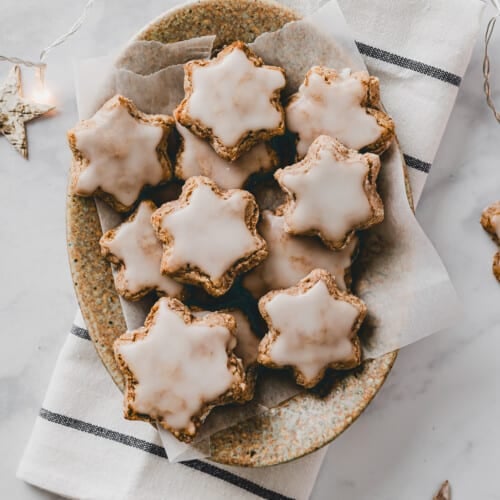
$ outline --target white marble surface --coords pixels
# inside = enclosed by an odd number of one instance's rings
[[[313,500],[417,500],[428,499],[446,477],[451,481],[455,500],[500,499],[497,475],[500,459],[500,402],[499,398],[500,382],[500,288],[489,271],[495,248],[478,223],[482,206],[500,198],[500,130],[483,101],[481,75],[482,44],[476,50],[417,214],[418,218],[442,256],[463,302],[463,314],[456,327],[404,349],[384,388],[361,418],[331,446],[313,494]],[[26,500],[54,497],[17,481],[14,472],[43,398],[52,368],[74,314],[75,304],[66,258],[64,227],[65,188],[69,157],[64,133],[76,120],[71,60],[103,53],[127,40],[137,29],[172,4],[168,0],[143,3],[130,0],[108,2],[96,2],[84,27],[71,41],[50,54],[48,82],[58,102],[58,115],[28,125],[31,160],[25,163],[0,137],[0,280],[0,316],[2,343],[0,350],[0,440],[3,451],[0,460],[0,498]],[[0,15],[0,52],[34,59],[42,47],[64,30],[79,13],[83,2],[24,0],[2,0]],[[494,41],[493,62],[499,76],[494,86],[500,90],[500,36]],[[8,64],[0,64],[0,79],[6,75]],[[29,91],[31,72],[25,69],[26,85]]]

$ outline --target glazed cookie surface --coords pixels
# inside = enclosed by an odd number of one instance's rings
[[[236,276],[258,265],[267,255],[266,241],[257,233],[256,226],[259,215],[258,207],[253,195],[243,190],[222,190],[212,181],[205,177],[192,177],[186,181],[179,200],[166,203],[153,214],[152,221],[158,237],[163,244],[162,272],[169,274],[186,283],[202,286],[206,292],[214,296],[220,296],[227,292],[232,285]]]
[[[213,407],[237,401],[241,402],[247,399],[246,394],[248,390],[241,361],[232,353],[237,341],[234,335],[235,321],[232,316],[220,313],[210,313],[201,318],[194,318],[189,309],[176,299],[162,297],[152,308],[143,328],[124,334],[115,341],[114,347],[116,359],[126,379],[124,405],[125,417],[132,420],[144,420],[158,423],[171,432],[180,440],[190,442],[203,422]]]
[[[247,383],[249,389],[246,393],[248,400],[252,399],[254,394],[255,384],[257,376],[257,361],[260,339],[254,331],[247,316],[242,310],[235,308],[231,308],[218,311],[226,314],[230,314],[234,319],[236,323],[236,327],[234,332],[237,342],[233,352],[242,362],[243,367],[246,373]],[[205,317],[210,311],[200,310],[192,313],[194,317],[199,318]]]
[[[286,109],[287,128],[298,135],[297,144],[297,154],[299,158],[303,157],[314,140],[321,135],[328,135],[337,139],[351,149],[359,150],[366,149],[374,153],[380,154],[388,149],[394,138],[394,124],[391,118],[379,109],[379,80],[375,77],[369,76],[367,72],[352,72],[347,69],[340,72],[321,66],[315,66],[309,71],[298,92],[291,97]]]
[[[259,143],[233,162],[226,161],[215,152],[208,142],[200,138],[178,123],[176,125],[182,142],[176,158],[175,169],[175,174],[177,178],[184,180],[194,176],[205,176],[210,178],[220,187],[224,189],[235,189],[242,188],[251,175],[258,172],[265,172],[273,170],[278,166],[278,156],[268,143]]]
[[[224,48],[215,59],[191,61],[185,65],[185,98],[174,112],[176,120],[195,134],[208,140],[218,155],[227,160],[234,161],[259,142],[268,140],[277,135],[283,135],[285,128],[284,111],[280,102],[280,93],[285,85],[285,77],[283,68],[264,65],[262,60],[258,57],[240,40]]]
[[[291,367],[297,383],[307,388],[313,387],[320,382],[328,368],[339,370],[350,369],[359,365],[361,361],[361,346],[357,333],[366,315],[366,307],[360,299],[348,293],[339,290],[333,277],[324,270],[316,269],[294,287],[270,292],[259,300],[259,309],[268,326],[269,330],[260,343],[258,360],[261,364],[273,368]]]
[[[283,215],[266,210],[262,214],[257,229],[266,241],[268,249],[268,257],[258,266],[245,275],[242,282],[243,286],[257,299],[271,290],[287,288],[294,285],[316,268],[323,268],[333,275],[339,288],[344,291],[349,283],[349,272],[353,258],[358,246],[358,239],[354,236],[344,249],[335,252],[327,248],[316,238],[289,235],[284,229],[285,223]]]
[[[366,229],[382,221],[384,216],[383,202],[377,192],[376,181],[380,167],[380,158],[372,153],[360,154],[347,148],[333,138],[326,136],[320,136],[313,143],[302,161],[275,172],[275,178],[287,195],[288,200],[284,207],[285,229],[289,234],[318,235],[329,248],[337,250],[346,246],[355,234],[355,230]]]
[[[153,291],[172,297],[181,298],[183,291],[183,286],[171,278],[161,274],[162,245],[157,238],[151,222],[151,216],[158,207],[151,201],[143,201],[129,218],[117,227],[106,232],[101,238],[100,242],[102,254],[111,262],[118,266],[118,272],[115,277],[115,285],[118,293],[128,300],[138,300]]]
[[[500,200],[485,209],[482,214],[481,223],[483,227],[492,237],[495,242],[500,246]],[[500,252],[497,252],[494,257],[492,268],[494,274],[498,281],[500,281]]]
[[[104,104],[92,118],[80,122],[68,132],[68,139],[73,155],[73,166],[71,178],[71,189],[73,193],[82,196],[99,196],[116,210],[122,212],[128,211],[133,207],[143,188],[148,185],[155,186],[171,178],[172,170],[166,151],[167,140],[174,124],[173,118],[165,115],[148,115],[139,111],[131,101],[117,94]]]

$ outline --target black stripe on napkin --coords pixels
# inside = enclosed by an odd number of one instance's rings
[[[70,333],[81,338],[85,340],[92,340],[87,329],[82,328],[75,325],[72,325]]]
[[[375,47],[370,46],[361,42],[357,41],[356,44],[361,54],[376,59],[405,68],[442,81],[458,87],[461,83],[461,77],[452,73],[428,64],[401,56]]]
[[[67,427],[99,437],[120,443],[127,446],[135,448],[162,458],[168,458],[163,447],[153,443],[80,420],[60,414],[52,412],[42,407],[39,413],[40,417],[50,422]],[[292,498],[277,493],[230,472],[222,469],[214,465],[197,460],[188,460],[190,461],[180,462],[180,464],[212,476],[231,484],[267,500],[293,500]]]
[[[408,155],[404,154],[403,157],[404,155],[405,162],[407,166],[425,173],[429,173],[431,167],[430,163],[423,162],[423,161]]]

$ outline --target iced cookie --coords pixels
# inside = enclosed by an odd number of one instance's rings
[[[497,244],[500,245],[500,201],[490,206],[483,211],[481,219],[481,223],[483,227],[492,237]],[[493,272],[498,281],[500,281],[500,252],[497,252],[493,261]]]
[[[363,71],[353,73],[347,69],[340,72],[321,66],[315,66],[307,74],[304,82],[300,87],[298,92],[292,96],[286,108],[286,118],[287,128],[298,135],[297,142],[297,153],[299,158],[303,157],[314,140],[321,135],[328,135],[337,139],[351,149],[360,150],[364,149],[379,154],[387,150],[394,138],[394,124],[391,118],[379,109],[379,80]]]
[[[154,306],[146,319],[144,327],[121,336],[114,343],[115,357],[125,377],[126,385],[124,404],[125,419],[144,420],[158,423],[181,440],[189,442],[212,409],[217,406],[236,401],[246,401],[248,388],[241,362],[233,353],[236,342],[234,331],[236,326],[234,318],[228,314],[212,313],[198,319],[194,318],[189,309],[176,299],[162,297]]]
[[[237,275],[257,266],[267,255],[266,241],[257,233],[256,226],[259,215],[258,207],[253,195],[243,190],[220,190],[213,181],[205,177],[191,177],[184,185],[181,195],[178,200],[164,204],[153,215],[152,219],[158,238],[163,242],[162,272],[170,275],[184,282],[201,286],[211,295],[220,296],[228,291]]]
[[[237,342],[234,353],[241,361],[246,373],[249,390],[247,394],[249,400],[253,398],[254,391],[257,373],[257,362],[258,350],[260,339],[253,330],[247,316],[240,309],[232,308],[217,311],[229,314],[235,319],[236,323],[235,335]],[[202,318],[211,312],[201,310],[192,312],[193,316],[197,318]]]
[[[360,299],[348,293],[339,290],[333,277],[324,270],[316,269],[294,287],[270,292],[259,300],[259,309],[268,326],[269,330],[259,345],[258,362],[272,368],[292,367],[297,383],[307,388],[313,387],[320,382],[328,368],[339,370],[352,369],[361,363],[361,346],[357,333],[366,315],[366,306]]]
[[[262,60],[254,54],[243,42],[237,41],[225,48],[212,60],[200,60],[188,62],[185,66],[185,98],[174,112],[176,120],[200,137],[207,139],[218,154],[226,160],[233,161],[261,141],[266,141],[277,135],[281,135],[285,132],[284,111],[280,102],[280,93],[285,85],[285,77],[283,68],[264,65]]]
[[[288,201],[284,207],[285,229],[288,233],[298,235],[318,235],[328,247],[335,250],[345,247],[354,236],[355,230],[366,229],[382,221],[384,216],[383,202],[377,192],[376,180],[380,169],[380,161],[378,156],[370,153],[360,154],[347,148],[331,137],[321,135],[312,144],[305,158],[300,162],[275,172],[275,178],[287,195]]]
[[[220,157],[206,141],[200,138],[178,123],[176,123],[177,129],[181,137],[181,145],[176,157],[175,172],[176,177],[183,180],[200,175],[211,178],[218,186],[224,189],[233,189],[242,188],[251,175],[258,172],[265,172],[273,170],[278,166],[278,156],[268,143],[259,143],[232,163]]]
[[[151,216],[157,208],[152,201],[143,201],[129,218],[117,227],[105,233],[100,240],[102,254],[111,262],[118,266],[118,272],[115,276],[115,285],[118,293],[128,300],[138,300],[153,291],[172,297],[181,298],[183,291],[183,286],[171,278],[161,274],[162,245],[157,238],[151,222]]]
[[[174,124],[173,118],[165,115],[147,115],[139,111],[131,101],[117,94],[102,106],[92,118],[80,122],[68,132],[68,139],[73,155],[73,164],[71,180],[71,192],[81,196],[99,196],[116,210],[122,212],[130,210],[134,205],[143,188],[148,185],[155,186],[171,178],[172,170],[166,151],[167,140]]]
[[[242,284],[257,300],[270,290],[287,288],[294,285],[314,269],[323,268],[334,276],[338,287],[342,290],[346,290],[350,277],[349,273],[352,261],[358,246],[358,240],[355,236],[344,249],[334,252],[325,247],[320,241],[314,238],[289,235],[284,229],[285,222],[283,215],[265,210],[262,214],[257,229],[266,241],[268,250],[268,258],[244,276]]]

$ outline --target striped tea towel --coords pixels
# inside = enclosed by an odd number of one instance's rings
[[[93,499],[167,499],[171,500],[198,499],[211,500],[263,498],[274,499],[305,499],[309,497],[325,453],[325,449],[289,464],[263,469],[246,469],[221,466],[207,461],[193,460],[173,465],[167,461],[156,431],[147,423],[126,421],[121,416],[122,398],[98,358],[80,317],[76,321],[60,355],[44,402],[18,470],[18,476],[27,482],[66,497]],[[338,0],[355,34],[359,50],[364,56],[370,72],[380,78],[384,105],[395,120],[402,149],[405,154],[415,199],[419,198],[448,119],[477,34],[483,3],[477,0]]]

